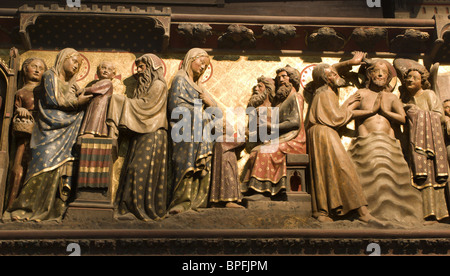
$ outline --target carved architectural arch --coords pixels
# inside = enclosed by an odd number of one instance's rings
[[[93,5],[89,7],[83,5],[79,8],[60,7],[59,5],[52,5],[48,7],[41,5],[30,7],[25,5],[19,8],[20,32],[22,42],[26,50],[35,49],[45,49],[56,50],[68,47],[74,47],[81,49],[98,51],[105,50],[139,52],[162,52],[168,47],[170,33],[171,9],[166,7],[160,10],[150,7],[143,9],[136,7],[127,8],[123,7],[112,8],[108,6],[101,6]],[[74,46],[72,42],[77,42]]]

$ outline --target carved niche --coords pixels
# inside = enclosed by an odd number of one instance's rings
[[[160,11],[152,7],[144,9],[136,7],[127,8],[123,7],[112,8],[108,6],[101,6],[93,5],[89,7],[83,5],[79,8],[62,7],[53,3],[49,8],[39,4],[32,8],[26,5],[19,8],[20,32],[25,49],[62,49],[68,47],[100,51],[104,49],[121,51],[138,52],[160,52],[165,50],[168,45],[170,32],[171,8],[164,8]]]

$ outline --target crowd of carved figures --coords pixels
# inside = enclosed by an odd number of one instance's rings
[[[216,118],[204,116],[206,109],[219,106],[199,81],[211,61],[207,52],[197,47],[187,52],[179,70],[169,84],[165,80],[162,61],[156,54],[145,54],[135,60],[137,81],[136,86],[130,95],[114,92],[120,88],[114,81],[116,63],[105,61],[98,65],[98,79],[81,88],[75,81],[82,62],[80,53],[68,47],[58,53],[54,64],[50,69],[40,58],[28,58],[22,65],[23,84],[15,95],[15,110],[12,129],[15,140],[3,220],[35,221],[52,220],[61,221],[68,207],[70,195],[76,190],[79,152],[84,139],[99,138],[112,140],[112,156],[116,159],[121,143],[127,142],[127,152],[122,168],[114,206],[116,219],[158,220],[190,210],[209,207],[230,208],[245,208],[244,201],[284,201],[287,189],[286,154],[309,154],[307,189],[311,196],[312,216],[322,223],[353,216],[363,222],[388,222],[412,225],[445,222],[449,215],[448,200],[449,146],[450,128],[450,100],[442,102],[431,88],[429,71],[416,61],[396,58],[392,64],[384,59],[369,59],[365,53],[355,52],[351,59],[333,64],[320,63],[312,70],[312,81],[300,92],[300,75],[298,69],[287,65],[274,72],[261,72],[261,77],[255,80],[248,106],[254,109],[260,130],[279,130],[276,145],[264,140],[250,141],[251,129],[247,126],[244,140],[236,139],[236,133],[222,132],[224,139],[178,139],[174,133],[193,138],[199,130],[204,131]],[[340,105],[339,89],[353,85],[355,91]],[[240,173],[237,164],[241,151],[246,151],[250,157]],[[365,78],[356,85],[351,73],[356,65]],[[342,143],[342,134],[353,138],[347,150]],[[225,118],[218,120],[222,129],[227,129],[229,122]],[[393,91],[397,81],[396,77],[400,78],[399,97]],[[278,120],[272,121],[274,112],[278,112]],[[354,129],[346,127],[353,121]]]

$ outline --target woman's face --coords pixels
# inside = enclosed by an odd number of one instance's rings
[[[201,56],[203,57],[196,58],[191,64],[191,69],[193,73],[193,77],[195,78],[199,78],[206,70],[210,63],[210,61],[209,57],[205,56]]]
[[[66,79],[69,79],[78,72],[80,68],[82,63],[82,59],[80,55],[72,55],[64,61],[63,68],[63,69],[65,72]]]
[[[41,81],[41,79],[45,69],[45,65],[44,64],[41,60],[35,59],[29,64],[28,65],[25,71],[26,75],[26,78],[31,81],[37,81],[35,82]]]

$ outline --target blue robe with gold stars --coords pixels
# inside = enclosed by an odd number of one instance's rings
[[[37,124],[33,130],[31,141],[32,159],[26,179],[43,172],[52,170],[60,166],[66,162],[75,159],[72,149],[76,142],[79,131],[84,114],[84,111],[78,109],[74,87],[67,87],[56,78],[55,74],[52,70],[48,70],[43,76],[44,93],[40,97],[38,107],[38,117]]]
[[[61,194],[62,183],[71,182],[72,168],[72,162],[75,158],[73,150],[85,111],[80,110],[75,92],[78,88],[75,83],[71,84],[59,80],[53,70],[49,70],[44,73],[42,80],[43,91],[39,98],[37,119],[30,142],[32,157],[24,184],[18,196],[4,214],[3,219],[40,221],[49,220],[61,221],[64,214],[67,209],[66,199]]]
[[[209,188],[212,152],[214,141],[207,141],[202,135],[210,120],[204,116],[204,110],[202,106],[196,106],[195,100],[201,103],[198,90],[201,89],[203,93],[208,93],[200,87],[190,82],[185,72],[180,70],[174,78],[172,82],[172,86],[169,93],[168,110],[169,121],[172,129],[180,123],[191,128],[182,130],[187,131],[190,135],[185,136],[189,140],[173,141],[174,135],[173,130],[171,134],[172,140],[172,166],[174,181],[174,186],[173,199],[169,209],[177,207],[184,210],[204,207],[207,203]],[[190,118],[175,116],[171,113],[183,110],[190,115]]]

